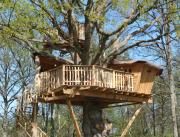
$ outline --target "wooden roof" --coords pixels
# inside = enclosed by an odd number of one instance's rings
[[[148,66],[157,70],[157,75],[161,75],[161,74],[163,70],[164,69],[162,69],[154,64],[151,63],[147,61],[141,60],[121,60],[115,59],[109,63],[108,66],[109,67],[113,67],[117,66],[115,67],[122,66],[129,66],[135,64],[144,64]]]
[[[73,62],[68,60],[56,57],[49,55],[46,53],[35,53],[33,54],[34,58],[33,56],[35,62],[39,65],[41,66],[40,72],[43,72],[57,67],[64,64],[70,65],[74,63]]]

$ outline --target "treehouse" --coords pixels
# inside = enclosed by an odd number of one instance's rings
[[[125,103],[125,105],[131,104],[135,104],[140,103],[140,107],[136,110],[134,114],[123,131],[120,137],[125,137],[130,127],[140,112],[143,107],[143,103],[151,100],[151,91],[155,77],[162,73],[162,69],[148,62],[140,60],[138,61],[131,60],[127,61],[114,60],[108,64],[106,68],[96,65],[74,65],[73,62],[66,60],[57,58],[50,56],[45,53],[34,53],[34,60],[36,65],[37,71],[35,79],[35,92],[30,90],[24,91],[22,95],[19,99],[17,110],[17,117],[16,119],[17,127],[23,129],[28,136],[31,137],[31,135],[39,137],[48,137],[48,134],[43,131],[37,124],[38,106],[38,102],[47,103],[52,103],[67,104],[78,137],[83,137],[79,126],[74,113],[72,104],[75,105],[83,105],[85,101],[89,100],[99,104],[99,106],[103,108],[109,107],[111,104],[111,107],[120,103]]]
[[[140,60],[131,60],[125,61],[113,60],[108,66],[109,68],[121,71],[128,72],[132,74],[133,74],[133,79],[134,91],[139,93],[146,94],[151,94],[152,86],[153,88],[153,83],[154,81],[156,76],[161,74],[162,73],[162,69],[161,69],[155,65],[150,63],[146,61]]]
[[[36,89],[39,95],[39,100],[42,102],[56,103],[60,103],[65,104],[68,97],[70,98],[73,104],[79,105],[83,105],[83,103],[87,98],[97,102],[101,103],[102,107],[105,107],[110,104],[126,102],[132,102],[137,103],[148,102],[151,98],[151,91],[155,77],[161,74],[162,70],[156,66],[145,61],[121,61],[115,60],[109,64],[108,64],[107,68],[95,65],[73,65],[73,63],[69,61],[57,59],[46,55],[35,55],[35,62],[40,66],[39,72],[36,76]]]
[[[67,48],[70,51],[72,47],[67,44],[62,42],[57,44],[52,45],[49,43],[43,46],[44,53],[34,53],[34,59],[36,66],[37,70],[35,78],[35,89],[27,89],[27,91],[24,91],[18,102],[16,124],[17,122],[17,127],[23,129],[28,136],[29,137],[33,136],[40,137],[48,137],[48,133],[45,133],[38,125],[37,117],[40,110],[38,104],[39,102],[44,103],[50,103],[67,104],[76,132],[78,137],[83,137],[74,112],[73,109],[73,105],[83,105],[87,101],[93,101],[92,105],[97,104],[99,109],[109,107],[115,106],[119,106],[119,103],[123,105],[140,104],[138,109],[135,112],[132,117],[129,121],[126,127],[122,132],[121,137],[125,137],[128,131],[135,119],[138,115],[143,107],[143,103],[151,101],[151,92],[155,78],[158,75],[162,74],[162,69],[146,61],[139,60],[137,61],[132,60],[126,61],[121,61],[116,59],[112,61],[108,64],[106,68],[96,65],[74,65],[74,62],[63,59],[56,58],[44,52],[49,52],[53,49],[62,50],[60,51],[66,52]],[[84,35],[83,24],[78,26],[79,32],[79,43],[83,48],[84,42]],[[106,124],[104,128],[109,128]],[[112,123],[108,124],[112,127]],[[75,59],[78,60],[78,57]]]

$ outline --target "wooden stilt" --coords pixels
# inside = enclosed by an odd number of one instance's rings
[[[33,110],[32,111],[32,121],[35,122],[36,122],[37,118],[38,107],[38,103],[32,103]]]
[[[75,125],[75,131],[76,129],[77,135],[78,137],[82,137],[82,136],[78,123],[74,113],[72,105],[70,99],[67,99],[67,103],[70,113],[70,115],[73,121],[74,127]]]
[[[38,107],[38,103],[32,103],[33,110],[32,113],[32,124],[31,122],[32,126],[31,124],[32,130],[32,137],[37,137],[38,132],[37,131],[37,117]]]
[[[128,131],[132,125],[134,121],[142,109],[143,105],[141,106],[139,107],[141,108],[138,108],[128,123],[126,127],[123,131],[120,137],[125,137]]]

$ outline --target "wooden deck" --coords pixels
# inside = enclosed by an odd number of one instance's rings
[[[123,102],[142,102],[146,101],[150,98],[150,94],[140,93],[134,90],[133,85],[134,81],[133,78],[133,74],[121,71],[110,69],[104,68],[99,66],[91,65],[93,66],[77,65],[62,65],[62,66],[52,69],[48,71],[42,72],[36,75],[36,89],[39,95],[42,102],[65,103],[67,98],[71,98],[72,103],[80,105],[88,98],[89,98],[95,101],[100,102],[104,105],[109,104]]]

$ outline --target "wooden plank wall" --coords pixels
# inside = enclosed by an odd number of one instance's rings
[[[139,87],[139,91],[144,93],[147,94],[151,94],[151,92],[153,85],[156,75],[157,71],[156,69],[152,69],[151,67],[151,69],[147,66],[145,66],[143,70],[141,79]]]
[[[125,65],[121,66],[121,70],[130,72],[132,73],[134,78],[133,79],[133,89],[134,87],[133,91],[135,92],[147,94],[151,94],[152,87],[156,76],[157,70],[153,68],[146,65],[147,64],[141,63],[142,64],[138,63],[140,64]],[[118,80],[120,79],[119,77]],[[118,69],[117,67],[116,69]]]

